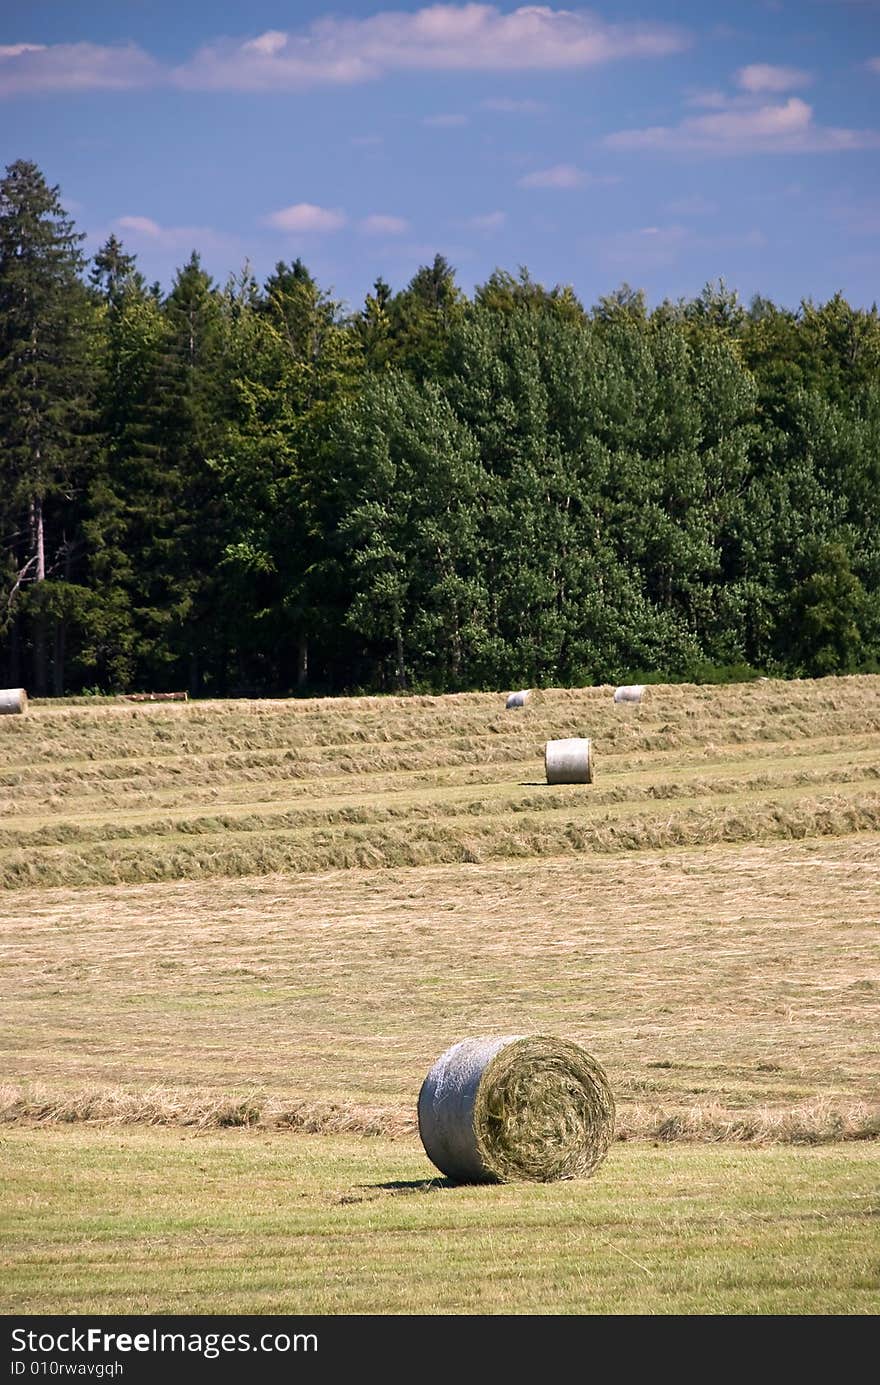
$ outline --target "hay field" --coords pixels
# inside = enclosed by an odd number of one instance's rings
[[[200,1186],[189,1189],[208,1222],[229,1212],[225,1160],[259,1174],[264,1149],[296,1170],[300,1143],[321,1150],[329,1171],[319,1198],[311,1172],[288,1211],[319,1219],[327,1273],[339,1252],[339,1218],[362,1218],[360,1185],[402,1180],[438,1191],[414,1133],[414,1100],[428,1065],[454,1038],[488,1032],[558,1033],[584,1044],[607,1068],[619,1105],[619,1158],[649,1207],[660,1154],[696,1160],[702,1188],[738,1187],[717,1252],[749,1259],[737,1226],[793,1216],[795,1242],[827,1213],[792,1203],[794,1180],[775,1159],[828,1159],[829,1195],[849,1207],[838,1262],[853,1266],[808,1305],[812,1271],[794,1281],[786,1231],[764,1277],[714,1300],[695,1271],[648,1311],[864,1311],[879,1300],[862,1251],[870,1245],[880,1123],[880,677],[650,689],[641,707],[613,707],[610,689],[551,690],[508,712],[502,695],[183,704],[32,705],[28,717],[0,720],[0,1042],[5,1080],[0,1099],[16,1247],[8,1303],[59,1312],[91,1272],[77,1197],[87,1198],[96,1161],[111,1179],[116,1155],[120,1216],[134,1216],[141,1195],[136,1158],[174,1171],[176,1196],[185,1201],[188,1151],[203,1162],[223,1207]],[[374,1265],[369,1238],[357,1240],[365,1282],[383,1283],[389,1311],[549,1311],[639,1311],[637,1260],[656,1249],[653,1213],[633,1213],[630,1239],[605,1236],[633,1283],[601,1308],[585,1307],[572,1260],[553,1261],[560,1219],[584,1215],[577,1195],[563,1197],[549,1223],[529,1192],[455,1201],[454,1228],[499,1215],[508,1234],[545,1269],[543,1295],[524,1271],[517,1291],[476,1279],[472,1306],[451,1294],[454,1257],[407,1301],[377,1264],[401,1228],[377,1211]],[[148,1311],[277,1311],[292,1269],[287,1261],[243,1299],[203,1275],[205,1300],[195,1303],[175,1287],[189,1251],[155,1222],[142,1232],[169,1273],[125,1279],[123,1263],[90,1306],[138,1305]],[[543,742],[574,734],[594,739],[595,784],[549,788],[543,781]],[[373,1311],[316,1273],[294,1311]],[[664,1170],[670,1271],[695,1232]],[[81,1193],[52,1199],[40,1171],[42,1153]],[[241,1249],[247,1196],[225,1235]],[[415,1248],[423,1199],[405,1199]],[[774,1299],[776,1275],[798,1292]]]
[[[32,703],[31,715],[0,722],[0,884],[9,888],[119,884],[363,867],[420,866],[819,836],[846,836],[880,827],[880,678],[868,676],[797,683],[765,682],[721,688],[683,686],[651,688],[641,707],[614,707],[610,688],[544,691],[522,709],[507,712],[499,695],[139,705],[120,703],[83,707]],[[593,738],[597,781],[591,786],[546,786],[542,754],[546,740],[582,734]]]

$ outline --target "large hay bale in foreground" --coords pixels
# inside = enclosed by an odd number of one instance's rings
[[[593,778],[591,740],[587,738],[566,738],[547,742],[545,746],[545,771],[548,784],[584,784],[591,783]]]
[[[640,703],[644,695],[645,689],[644,685],[625,685],[616,688],[613,697],[613,701],[618,704],[636,703]]]
[[[506,709],[520,708],[525,706],[531,695],[531,691],[527,689],[511,692],[508,696],[506,702]]]
[[[9,714],[24,714],[27,710],[28,697],[25,688],[15,688],[11,689],[0,689],[0,715]]]
[[[582,1047],[570,1041],[540,1035],[469,1038],[453,1045],[434,1063],[421,1087],[418,1100],[419,1131],[427,1156],[445,1175],[458,1182],[547,1181],[588,1177],[603,1160],[613,1137],[615,1109],[613,1095],[604,1070]]]

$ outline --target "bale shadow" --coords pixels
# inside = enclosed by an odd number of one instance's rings
[[[404,1193],[427,1192],[460,1186],[447,1177],[438,1175],[437,1177],[413,1180],[395,1180],[376,1184],[364,1185],[369,1188],[394,1193]]]

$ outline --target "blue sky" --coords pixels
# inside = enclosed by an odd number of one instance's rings
[[[721,275],[746,301],[757,291],[793,308],[805,296],[821,302],[838,290],[861,307],[880,299],[880,7],[878,0],[629,0],[590,7],[391,3],[260,0],[0,0],[0,163],[31,158],[60,190],[92,252],[113,230],[134,253],[144,274],[167,285],[194,247],[219,281],[247,261],[262,280],[277,260],[302,257],[323,286],[354,308],[380,274],[398,289],[438,250],[449,258],[468,292],[499,266],[514,272],[523,264],[542,282],[571,284],[587,306],[624,281],[646,290],[650,302],[692,295]]]

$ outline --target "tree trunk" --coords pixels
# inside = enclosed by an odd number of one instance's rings
[[[296,682],[298,688],[303,688],[308,683],[308,638],[302,634],[298,639],[297,656],[297,675]]]
[[[35,692],[37,696],[45,696],[47,689],[47,653],[46,618],[44,613],[38,609],[34,619],[33,633],[34,643],[34,655],[33,659]],[[36,591],[39,583],[45,581],[45,546],[42,501],[41,496],[35,496],[31,503],[31,527],[33,551],[36,559],[34,583]]]
[[[406,678],[402,632],[398,626],[395,634],[396,650],[396,678],[399,689],[406,689]]]

